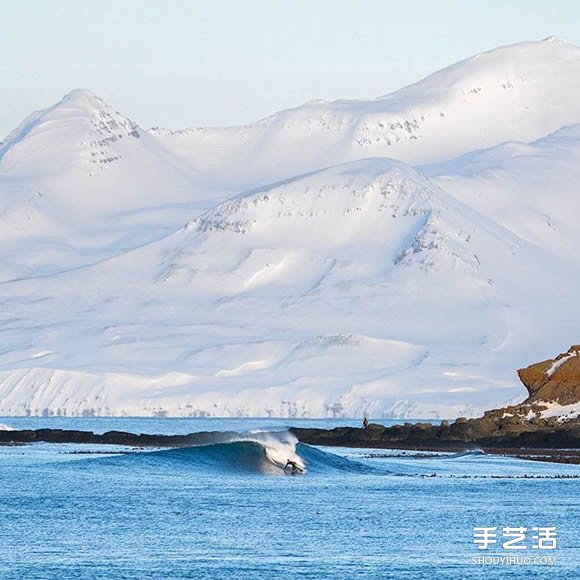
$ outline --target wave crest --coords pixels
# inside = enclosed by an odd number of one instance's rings
[[[303,473],[326,473],[336,471],[356,473],[375,471],[373,467],[298,442],[295,436],[289,432],[256,431],[247,433],[233,434],[224,440],[224,433],[216,433],[216,442],[197,446],[174,448],[157,451],[136,453],[108,459],[114,461],[123,461],[153,463],[158,467],[167,462],[173,467],[178,465],[187,470],[198,470],[204,472],[251,473],[281,475],[285,473],[284,468],[288,460],[295,462]]]

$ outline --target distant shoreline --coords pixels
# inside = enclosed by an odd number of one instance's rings
[[[580,464],[580,444],[571,445],[569,429],[556,430],[556,437],[549,437],[547,430],[534,433],[534,437],[528,437],[527,443],[517,437],[483,438],[479,441],[451,439],[458,434],[451,431],[446,439],[441,437],[441,431],[450,428],[423,424],[388,427],[372,424],[370,429],[348,427],[331,429],[311,429],[291,428],[290,432],[301,442],[314,445],[424,452],[458,452],[478,449],[488,454],[509,456],[527,460],[574,464]],[[52,443],[118,445],[134,447],[180,447],[224,443],[237,440],[240,434],[232,431],[212,431],[178,435],[137,434],[119,431],[111,431],[101,434],[88,431],[57,429],[0,431],[0,445],[17,445],[43,442]],[[418,453],[407,457],[417,459]],[[379,453],[371,457],[382,457]],[[575,424],[573,430],[579,427]]]

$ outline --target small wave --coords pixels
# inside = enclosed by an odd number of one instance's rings
[[[443,459],[454,459],[466,457],[486,456],[487,454],[481,449],[472,449],[458,452],[447,456],[443,457]]]
[[[0,423],[0,431],[12,431],[15,430],[11,427],[5,424]]]

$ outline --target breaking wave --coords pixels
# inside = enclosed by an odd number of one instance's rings
[[[156,451],[134,453],[102,460],[109,461],[136,462],[149,464],[154,463],[159,467],[168,462],[173,467],[180,466],[189,470],[200,470],[206,472],[219,472],[248,474],[252,473],[278,475],[290,474],[291,470],[285,472],[284,468],[288,460],[293,462],[301,469],[297,474],[310,474],[334,472],[338,471],[356,473],[375,472],[376,468],[300,443],[290,432],[275,432],[259,431],[232,436],[230,440],[196,446],[167,449]]]

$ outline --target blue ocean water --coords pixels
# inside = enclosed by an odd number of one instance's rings
[[[106,446],[36,444],[0,447],[0,578],[20,579],[271,578],[579,578],[580,574],[580,479],[562,478],[580,474],[579,466],[534,462],[475,453],[414,457],[389,455],[383,451],[319,448],[297,444],[284,429],[288,421],[239,419],[6,419],[0,421],[16,428],[62,427],[103,431],[114,429],[136,432],[181,433],[196,431],[237,431],[243,434],[231,442],[184,449],[135,450]],[[502,527],[557,527],[556,550],[533,549],[532,532],[526,534],[526,550],[509,551],[502,547]],[[474,557],[556,557],[555,564],[473,564]],[[498,541],[483,551],[473,543],[473,527],[498,527]],[[303,464],[306,473],[289,476],[281,468],[288,457]],[[295,424],[331,426],[345,421],[291,421]]]

